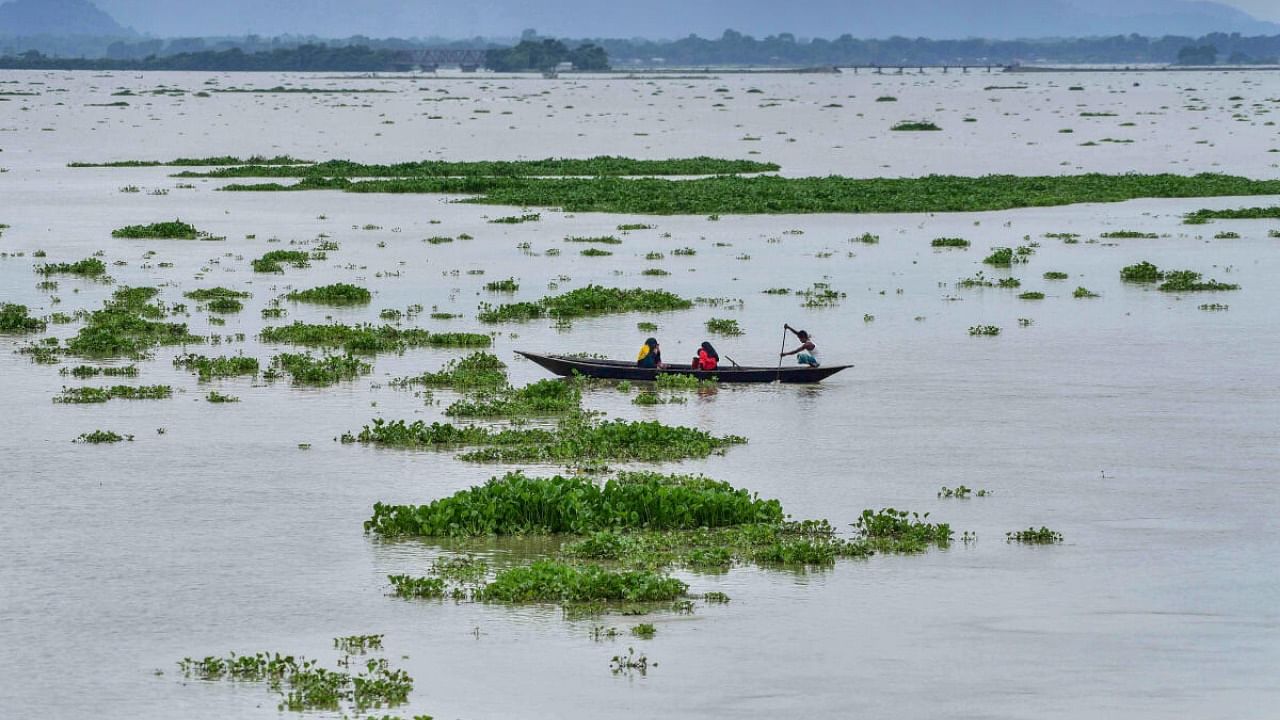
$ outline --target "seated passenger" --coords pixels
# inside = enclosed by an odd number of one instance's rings
[[[698,370],[709,371],[717,369],[719,359],[718,354],[712,345],[708,342],[703,342],[692,364],[692,369]]]
[[[656,339],[651,337],[646,340],[639,352],[637,359],[637,366],[643,368],[662,368],[660,348]]]

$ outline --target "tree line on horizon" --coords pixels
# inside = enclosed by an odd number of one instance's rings
[[[1029,40],[933,40],[922,38],[857,39],[847,34],[834,39],[801,40],[787,33],[757,39],[728,29],[718,40],[692,35],[678,40],[612,39],[566,40],[543,38],[528,30],[515,45],[500,46],[480,38],[431,46],[485,50],[485,66],[496,71],[547,70],[567,61],[577,70],[599,71],[613,66],[735,66],[1002,65],[1021,63],[1193,64],[1197,65],[1275,63],[1280,59],[1280,35],[1246,37],[1239,34],[1214,33],[1195,38],[1178,36],[1150,37],[1133,34],[1108,37]],[[288,38],[263,39],[249,35],[240,46],[227,38],[210,45],[198,38],[109,43],[103,57],[75,57],[23,46],[20,39],[0,38],[0,69],[281,71],[380,72],[403,66],[402,51],[424,46],[405,39],[350,38],[346,41],[292,43]]]

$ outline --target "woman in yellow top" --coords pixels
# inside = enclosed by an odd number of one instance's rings
[[[647,339],[640,349],[637,359],[637,366],[643,368],[662,368],[661,354],[660,347],[657,340],[651,337]]]

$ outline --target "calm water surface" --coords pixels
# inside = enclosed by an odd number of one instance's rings
[[[1258,104],[1280,92],[1275,80],[1203,75],[1088,77],[1086,92],[1067,91],[1078,76],[1031,77],[1028,90],[999,94],[986,78],[732,77],[682,81],[479,79],[376,81],[401,91],[383,96],[142,96],[123,109],[85,108],[121,88],[342,84],[310,76],[9,74],[44,94],[0,104],[0,224],[0,300],[28,304],[35,315],[97,308],[115,286],[60,277],[56,292],[37,291],[32,251],[68,262],[102,251],[116,285],[155,285],[170,304],[191,288],[224,285],[254,293],[245,310],[217,328],[191,303],[192,332],[231,337],[195,352],[269,357],[282,349],[257,343],[261,308],[287,289],[356,281],[377,293],[367,309],[327,309],[286,303],[288,320],[374,322],[380,309],[420,304],[464,317],[419,323],[430,329],[475,330],[485,282],[515,276],[524,300],[587,284],[662,287],[688,297],[740,298],[743,305],[590,319],[560,330],[544,322],[499,326],[495,346],[518,385],[546,376],[514,349],[631,355],[644,337],[634,323],[656,320],[668,361],[692,356],[708,317],[738,318],[746,335],[713,341],[741,363],[773,364],[783,322],[813,330],[826,360],[857,365],[818,387],[727,387],[684,404],[641,409],[612,387],[589,390],[585,405],[614,417],[656,419],[750,438],[724,456],[663,467],[707,474],[779,499],[790,514],[848,524],[865,508],[908,507],[977,534],[978,542],[911,557],[876,557],[806,574],[741,568],[722,575],[682,575],[694,592],[725,591],[733,601],[685,616],[655,615],[656,639],[632,642],[629,618],[565,620],[557,608],[408,603],[387,597],[387,573],[422,573],[441,549],[420,542],[379,544],[360,532],[374,502],[427,502],[511,469],[462,463],[447,453],[377,450],[333,441],[377,417],[439,420],[453,393],[437,392],[434,402],[386,386],[389,379],[436,368],[460,352],[423,350],[377,357],[372,376],[320,391],[239,379],[203,385],[170,364],[179,348],[160,349],[134,382],[175,386],[173,400],[55,406],[50,397],[78,381],[12,352],[28,339],[0,337],[0,706],[13,717],[206,718],[276,717],[275,697],[259,686],[183,681],[174,664],[184,656],[276,650],[332,659],[335,635],[384,632],[388,656],[417,680],[411,703],[396,712],[448,718],[937,716],[971,718],[1272,718],[1280,704],[1280,573],[1276,569],[1280,420],[1279,245],[1265,220],[1180,225],[1188,209],[1274,204],[1277,198],[1152,201],[978,214],[647,218],[543,211],[542,222],[508,226],[485,222],[512,209],[450,203],[438,196],[215,193],[216,182],[179,190],[164,168],[71,170],[67,161],[285,152],[320,159],[512,158],[617,153],[648,157],[761,154],[791,173],[918,174],[926,172],[1221,171],[1273,177],[1268,148],[1280,143]],[[1119,282],[1119,267],[1145,259],[1243,285],[1241,292],[1177,296]],[[1025,244],[1027,235],[1041,247],[1011,273],[1047,299],[1021,302],[1011,290],[954,288],[993,246]],[[256,276],[247,262],[269,250],[312,242],[323,232],[341,247],[308,269]],[[111,228],[179,217],[226,239],[220,242],[113,241]],[[563,236],[603,234],[636,220],[659,226],[625,235],[612,258],[581,258]],[[799,297],[761,294],[768,287],[803,288],[825,281],[848,296],[836,309],[802,309]],[[1050,548],[1007,545],[1003,533],[1032,525],[1061,530],[1067,542]],[[659,664],[644,677],[613,677],[608,660],[631,645]],[[887,124],[929,113],[945,127],[932,139],[887,137]],[[86,447],[69,441],[98,427],[137,435],[132,444]],[[962,501],[935,498],[941,484],[991,489],[993,496]],[[969,251],[932,251],[928,241],[946,235],[972,240]],[[1155,231],[1160,239],[1099,241],[1102,231]],[[620,628],[623,639],[594,643],[588,630],[600,622]],[[1078,143],[1126,133],[1136,142],[1094,149]],[[206,404],[210,388],[241,397],[237,405]],[[1084,109],[1118,113],[1103,126],[1077,116]],[[476,239],[432,246],[423,238],[464,233]],[[513,548],[497,543],[481,554],[509,563]],[[998,338],[969,337],[977,323],[1001,326]],[[712,108],[718,86],[731,88],[728,111]],[[1047,232],[1079,233],[1078,245],[1040,237]],[[871,101],[887,91],[901,96],[897,108]],[[875,246],[848,241],[866,231],[881,236]],[[1231,119],[1237,94],[1249,121]],[[427,102],[445,90],[465,101]],[[1101,297],[1072,299],[1078,285]],[[50,326],[67,338],[77,325]]]

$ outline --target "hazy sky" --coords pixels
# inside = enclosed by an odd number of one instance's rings
[[[1140,28],[1097,20],[1105,16],[1183,13],[1182,25],[1169,24],[1176,33],[1188,28],[1229,30],[1233,27],[1208,28],[1186,19],[1187,13],[1204,12],[1219,18],[1229,6],[1251,13],[1255,18],[1280,22],[1280,0],[1229,0],[1214,5],[1183,0],[795,0],[786,4],[766,0],[394,0],[95,0],[122,24],[155,35],[281,34],[290,32],[338,37],[350,35],[467,37],[477,35],[513,36],[528,26],[553,35],[679,37],[691,32],[710,37],[729,27],[758,35],[787,31],[832,37],[847,31],[856,36],[883,36],[896,33],[947,36],[984,35],[994,37],[1143,31],[1157,21],[1143,20]],[[1092,24],[1082,16],[1056,23],[1081,8],[1089,12]]]

